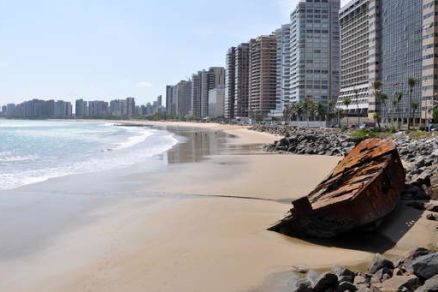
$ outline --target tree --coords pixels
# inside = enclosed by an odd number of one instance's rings
[[[326,115],[326,108],[323,102],[319,101],[318,101],[315,106],[314,111],[316,117],[320,118]]]
[[[399,92],[396,92],[394,97],[394,101],[396,104],[397,113],[399,114],[400,112],[400,103],[403,97],[403,92],[401,91],[397,91]],[[397,116],[398,128],[400,131],[401,127],[401,120],[400,116]]]
[[[372,84],[373,89],[374,93],[375,100],[376,106],[376,112],[379,112],[379,103],[380,99],[381,89],[383,85],[382,81],[378,80],[375,80]],[[380,123],[378,123],[379,125],[379,129],[380,127]]]
[[[351,103],[352,102],[350,97],[346,96],[345,96],[343,100],[343,104],[346,108],[347,110],[347,127],[349,124],[349,107]]]
[[[304,100],[304,105],[303,103],[305,114],[306,112],[307,120],[307,127],[309,127],[310,115],[313,111],[314,105],[313,97],[311,96],[306,96]]]
[[[387,106],[388,95],[384,94],[386,93],[381,93],[379,96],[379,101],[382,105],[383,104],[384,109],[383,110],[383,115],[382,115],[386,123],[388,121]]]
[[[419,102],[415,102],[417,101],[411,103],[413,104],[411,105],[413,113],[412,111],[413,118],[414,116],[413,122],[414,128],[415,126],[415,114],[419,106]]]
[[[412,103],[412,96],[415,88],[417,84],[417,80],[415,78],[411,77],[408,80],[409,91],[409,95],[408,112],[408,130],[410,130],[411,124],[411,118],[414,119],[415,117],[416,116],[411,117],[411,109],[413,104]]]
[[[381,129],[380,120],[380,114],[377,112],[376,111],[373,115],[373,117],[374,121],[378,124],[378,128]]]
[[[330,96],[329,98],[328,96],[328,101],[327,116],[326,120],[331,119],[331,116],[334,111],[333,112],[335,105],[335,103],[334,98]]]

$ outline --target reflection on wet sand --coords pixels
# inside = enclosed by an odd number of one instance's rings
[[[248,144],[246,145],[230,143],[235,136],[226,133],[222,131],[213,131],[208,129],[172,127],[167,127],[166,130],[170,131],[183,138],[183,142],[178,144],[167,153],[167,162],[170,164],[183,163],[198,162],[203,160],[212,155],[217,155],[221,154],[228,155],[259,153],[262,146],[261,144]]]

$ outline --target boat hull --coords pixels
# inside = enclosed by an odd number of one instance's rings
[[[382,219],[394,210],[398,202],[405,183],[405,172],[396,150],[379,157],[383,162],[378,170],[356,194],[344,200],[337,200],[334,197],[332,204],[326,204],[318,208],[314,207],[318,205],[318,200],[314,200],[311,204],[311,197],[307,196],[293,202],[294,208],[291,210],[290,215],[274,226],[270,228],[270,230],[293,236],[308,236],[320,238],[330,238],[349,231],[376,223]],[[348,186],[343,185],[342,187],[348,190]]]

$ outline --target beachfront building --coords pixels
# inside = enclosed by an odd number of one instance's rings
[[[251,40],[249,44],[249,117],[256,120],[261,120],[267,118],[268,114],[276,107],[277,69],[277,39],[274,33],[273,35],[262,36]]]
[[[225,84],[225,68],[221,67],[212,67],[207,70],[203,70],[198,72],[192,75],[191,107],[191,116],[198,118],[204,118],[209,116],[208,110],[209,106],[208,95],[209,95],[209,91]]]
[[[422,53],[423,57],[422,70],[422,90],[421,113],[422,120],[431,121],[432,117],[432,111],[434,107],[438,106],[438,46],[436,45],[438,42],[438,3],[433,0],[423,0],[423,10],[422,14],[423,20],[423,36],[422,47],[423,51]]]
[[[243,43],[236,47],[235,72],[235,80],[234,103],[234,114],[236,118],[247,118],[249,115],[248,111],[249,109],[249,54],[250,50],[249,43]]]
[[[181,80],[176,86],[176,115],[180,117],[186,117],[191,115],[191,97],[192,83],[191,81]]]
[[[88,116],[88,103],[82,99],[78,99],[75,103],[75,117],[78,118],[83,118]]]
[[[271,116],[274,117],[281,118],[284,112],[285,106],[290,100],[290,77],[291,55],[290,47],[291,45],[290,41],[291,25],[289,24],[285,24],[279,29],[274,32],[277,38],[277,71],[276,108],[271,112]]]
[[[290,98],[289,103],[302,101],[306,97],[310,96],[316,101],[327,102],[328,98],[331,97],[336,100],[339,95],[340,69],[340,37],[339,20],[340,0],[328,0],[324,1],[314,0],[300,0],[296,8],[291,15],[291,28],[290,37],[291,43],[290,48],[291,52],[290,91]]]
[[[108,102],[104,101],[89,101],[89,116],[94,118],[107,117],[109,114],[109,107]]]
[[[405,120],[419,119],[420,115],[420,110],[413,113],[412,109],[414,103],[420,103],[422,91],[422,30],[422,23],[423,14],[422,1],[400,0],[386,0],[374,6],[377,11],[372,13],[381,18],[378,22],[380,25],[380,29],[376,51],[380,51],[380,59],[376,62],[380,65],[378,79],[383,82],[383,91],[389,98],[386,102],[373,99],[372,101],[380,114],[382,120],[401,118]],[[415,78],[418,85],[414,87],[412,96],[409,95],[408,78]],[[393,104],[390,99],[399,91],[404,93],[400,103]]]
[[[369,84],[370,79],[369,72],[369,51],[370,43],[369,30],[370,26],[369,21],[369,0],[352,0],[341,9],[339,16],[341,36],[341,76],[340,93],[336,107],[341,109],[350,115],[361,116],[367,116],[368,112]],[[351,100],[351,105],[347,106],[343,103],[347,99]]]
[[[213,119],[222,118],[224,117],[225,99],[225,86],[223,85],[219,85],[215,88],[210,90],[209,93],[209,117]]]
[[[234,119],[234,106],[235,102],[234,98],[235,94],[235,79],[236,74],[235,71],[236,65],[235,67],[236,61],[236,47],[232,47],[227,51],[226,58],[225,81],[225,90],[224,113],[224,117],[227,119]]]
[[[167,85],[166,88],[166,111],[167,115],[174,116],[176,115],[176,86],[172,85]]]
[[[191,111],[190,115],[196,118],[201,118],[201,105],[202,93],[203,77],[206,77],[206,72],[204,71],[200,71],[197,73],[192,75],[192,79],[191,86],[192,84],[191,95]]]

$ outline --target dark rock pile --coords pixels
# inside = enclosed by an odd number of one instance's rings
[[[367,272],[354,272],[346,268],[338,267],[334,268],[329,272],[320,274],[314,271],[309,271],[306,276],[295,283],[295,287],[290,290],[298,292],[325,291],[393,291],[413,291],[417,292],[430,291],[438,291],[438,253],[422,248],[414,250],[395,262],[392,261],[379,254],[376,255],[370,264]]]
[[[276,127],[274,133],[277,134],[282,133],[286,136],[273,144],[265,146],[265,150],[271,152],[279,152],[299,154],[318,155],[343,156],[349,152],[355,146],[355,142],[348,134],[344,134],[338,131],[334,130],[309,129],[287,128],[283,127],[281,128]]]

